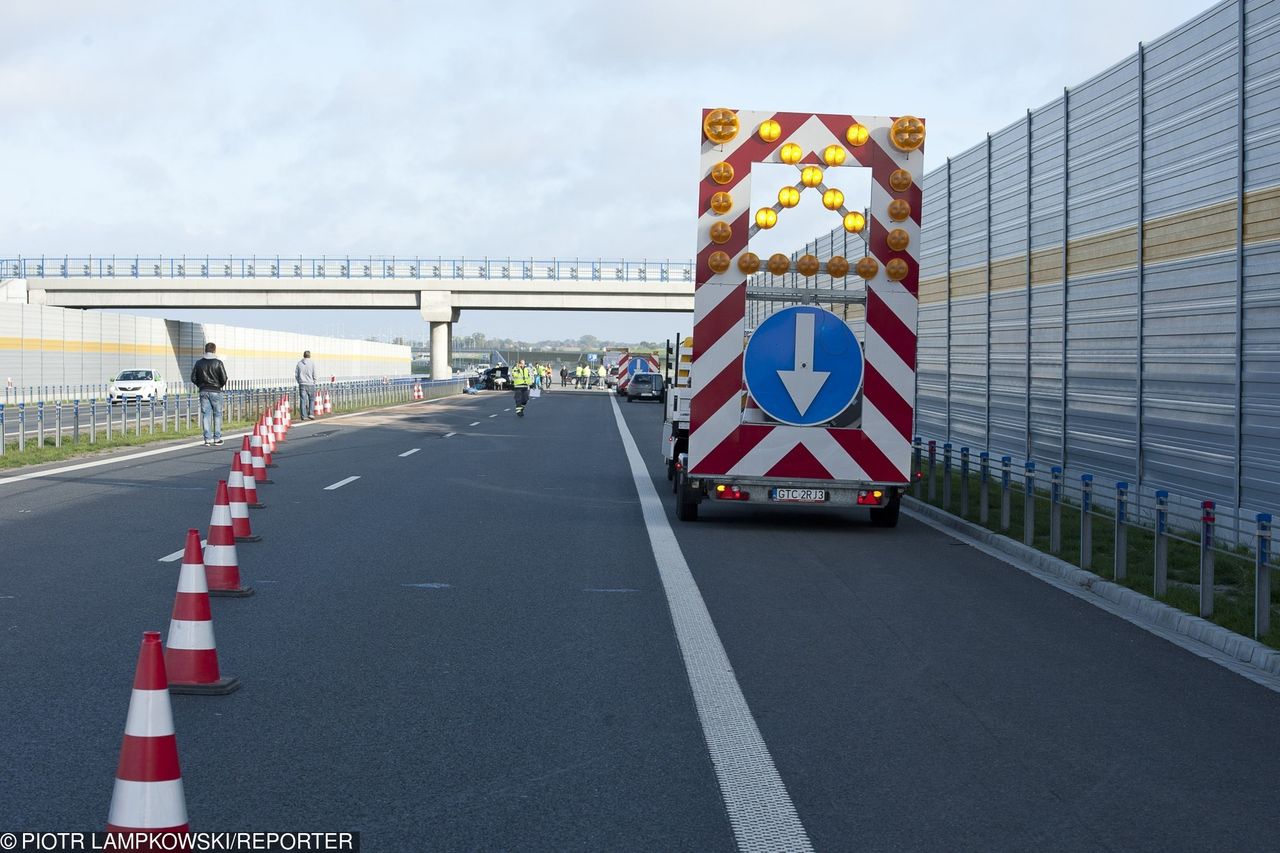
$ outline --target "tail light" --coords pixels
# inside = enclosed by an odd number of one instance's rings
[[[859,491],[856,501],[857,505],[875,506],[879,506],[884,496],[884,492],[878,488],[874,490],[863,490]]]
[[[749,500],[749,493],[740,489],[737,485],[716,484],[715,493],[718,499],[726,500],[745,501]]]

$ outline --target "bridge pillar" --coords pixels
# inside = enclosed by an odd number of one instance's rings
[[[451,353],[452,324],[459,319],[460,311],[452,307],[452,293],[447,291],[422,291],[420,295],[420,311],[423,317],[430,325],[431,351],[431,376],[432,380],[452,378]]]
[[[433,380],[451,378],[451,365],[449,359],[449,343],[451,336],[452,324],[448,322],[432,321],[430,325],[431,349],[431,376]]]

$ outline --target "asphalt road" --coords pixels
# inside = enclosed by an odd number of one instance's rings
[[[493,393],[302,425],[291,432],[251,521],[264,542],[239,545],[243,578],[259,590],[250,598],[213,600],[221,668],[245,682],[231,697],[173,697],[190,822],[199,829],[361,830],[366,850],[732,850],[735,844],[608,396],[551,392],[516,419],[509,396]],[[1280,697],[909,519],[893,531],[871,528],[861,513],[705,503],[697,524],[675,522],[658,450],[659,406],[621,405],[759,730],[809,836],[817,850],[1263,850],[1280,834],[1273,793],[1280,784],[1280,752],[1270,738]],[[0,487],[0,829],[93,829],[104,824],[141,631],[166,628],[178,565],[157,560],[181,547],[186,527],[207,528],[214,486],[231,459],[227,448],[199,448]]]

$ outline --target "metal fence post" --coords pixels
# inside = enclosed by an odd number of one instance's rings
[[[153,435],[155,431],[155,398],[148,399],[149,413],[148,435]]]
[[[1092,562],[1092,514],[1093,492],[1093,474],[1081,474],[1080,526],[1080,567],[1085,570],[1090,570]]]
[[[139,397],[135,404],[134,421],[135,419],[135,436],[141,436],[142,432],[141,426],[142,428],[141,405],[142,401]]]
[[[1002,530],[1009,531],[1011,524],[1011,456],[1006,456],[1001,457],[1001,482],[1000,501],[1001,505],[1000,524]]]
[[[1128,495],[1129,483],[1120,480],[1116,485],[1116,498],[1114,556],[1114,567],[1113,576],[1115,580],[1124,580],[1127,576],[1127,551]]]
[[[936,497],[936,441],[931,439],[928,443],[928,478],[927,497],[929,502],[933,502]]]
[[[19,427],[18,434],[18,450],[21,454],[25,449],[26,438],[25,431],[26,422],[25,409],[25,402],[18,402],[18,423]]]
[[[919,499],[921,489],[922,457],[922,440],[920,436],[915,436],[913,440],[912,481],[912,493],[915,498]]]
[[[73,408],[72,412],[73,418],[73,443],[78,445],[80,438],[80,399],[76,397],[73,401]]]
[[[1255,613],[1254,638],[1259,640],[1270,632],[1270,611],[1271,607],[1270,580],[1270,556],[1272,515],[1268,513],[1259,513],[1256,517],[1255,548]]]
[[[969,447],[961,447],[960,452],[960,482],[959,487],[960,515],[967,518],[969,511],[969,485],[970,451]]]
[[[943,459],[942,470],[943,474],[942,493],[942,509],[950,511],[951,493],[952,453],[952,444],[946,441],[943,445]]]
[[[979,505],[979,519],[982,524],[987,524],[989,517],[989,494],[990,460],[988,451],[981,451],[979,455]]]
[[[0,401],[0,456],[3,456],[7,439],[7,433],[5,421],[5,404]]]
[[[61,447],[62,441],[62,403],[60,399],[55,402],[55,432],[54,441],[55,447]]]
[[[1061,466],[1052,466],[1050,482],[1050,552],[1056,555],[1061,553],[1061,518],[1062,510],[1061,495],[1063,476],[1063,470]]]
[[[1024,465],[1024,543],[1029,546],[1034,545],[1035,527],[1035,461],[1027,460]]]
[[[44,400],[37,401],[37,448],[43,448],[45,443],[44,428]]]
[[[1200,547],[1200,617],[1211,618],[1214,608],[1214,557],[1213,550],[1215,517],[1215,504],[1212,500],[1202,501],[1202,525]]]

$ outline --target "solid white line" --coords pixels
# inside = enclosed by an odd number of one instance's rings
[[[446,438],[451,437],[457,435],[457,432],[448,432],[442,437]]]
[[[346,478],[335,483],[325,487],[325,490],[335,490],[360,478],[360,475],[354,475]]]
[[[703,732],[739,850],[813,850],[810,841],[755,722],[702,597],[662,507],[661,502],[617,402],[614,396],[610,401],[631,468],[651,546],[663,586]]]
[[[414,448],[401,454],[397,455],[402,458],[412,455],[415,453],[419,452],[420,448]]]
[[[473,422],[468,426],[473,427],[478,425],[482,422],[478,421],[475,421],[477,422]]]
[[[184,548],[158,559],[159,562],[173,562],[181,559],[185,552],[185,548]],[[207,544],[207,540],[201,540],[201,547],[203,548]]]

